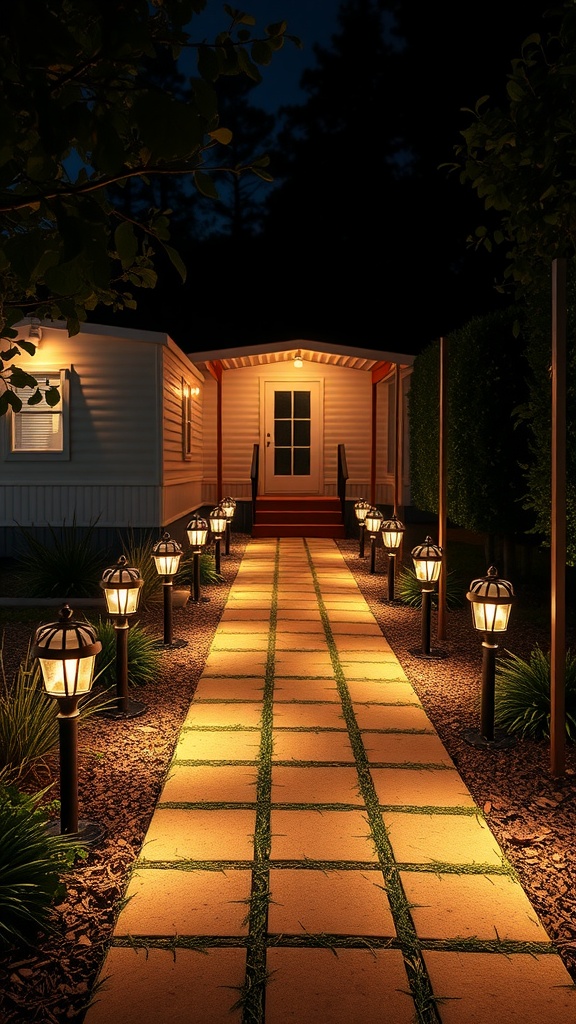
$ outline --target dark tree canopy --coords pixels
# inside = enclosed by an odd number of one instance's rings
[[[14,325],[25,316],[63,320],[73,334],[92,311],[105,305],[112,313],[136,307],[135,290],[153,288],[157,280],[155,260],[160,251],[184,279],[187,267],[170,242],[170,210],[154,204],[164,190],[150,186],[166,178],[185,178],[190,188],[207,197],[218,199],[217,179],[249,173],[267,181],[267,157],[243,152],[241,162],[230,163],[226,152],[233,135],[220,117],[216,84],[223,77],[240,75],[258,83],[261,70],[285,42],[286,22],[269,25],[256,35],[252,16],[223,5],[223,30],[213,42],[194,42],[190,31],[207,0],[73,0],[21,0],[2,6],[0,40],[1,97],[0,110],[0,338],[15,339]],[[36,383],[11,363],[19,349],[8,346],[0,358],[0,413],[21,407],[13,388]],[[175,63],[185,46],[196,51],[196,69],[184,90]],[[139,187],[127,195],[134,180]]]

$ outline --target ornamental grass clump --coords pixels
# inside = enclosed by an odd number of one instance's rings
[[[509,652],[497,660],[495,680],[495,725],[505,732],[516,735],[523,739],[549,739],[551,707],[550,690],[551,683],[550,654],[542,651],[537,645],[532,651],[527,661]],[[565,700],[566,706],[566,736],[571,741],[576,740],[576,656],[568,650],[566,658]]]
[[[3,652],[0,647],[0,781],[14,781],[25,776],[35,766],[42,762],[59,743],[58,703],[44,691],[38,660],[31,658],[30,647],[11,681],[7,680],[4,669]],[[104,696],[91,693],[79,700],[79,721],[85,720],[88,716],[102,709]]]
[[[96,522],[92,522],[84,531],[76,528],[75,518],[69,528],[64,523],[60,531],[48,526],[51,539],[51,544],[44,544],[30,531],[20,526],[20,530],[27,547],[27,552],[18,559],[17,576],[19,587],[25,597],[101,597],[99,582],[106,558],[96,546],[94,534]]]
[[[416,608],[422,608],[422,595],[421,584],[412,568],[402,567],[399,572],[395,586],[396,596],[406,605]],[[447,573],[446,582],[446,602],[448,608],[463,607],[466,589],[460,577],[452,570]],[[431,599],[431,607],[436,609],[438,605],[438,591],[436,583]]]
[[[0,951],[10,950],[13,946],[33,943],[39,932],[54,930],[50,920],[52,906],[65,895],[65,887],[61,879],[62,873],[71,867],[78,856],[86,856],[86,850],[81,847],[76,837],[53,834],[49,831],[50,814],[58,806],[56,802],[40,806],[46,790],[32,795],[20,793],[15,787],[0,783]]]
[[[127,639],[128,651],[128,685],[142,685],[156,681],[160,674],[161,666],[161,653],[157,646],[158,640],[145,628],[136,623],[130,626]],[[116,685],[116,655],[117,637],[115,628],[112,622],[99,618],[95,624],[98,637],[102,645],[102,650],[96,657],[96,669],[100,685],[106,689]]]

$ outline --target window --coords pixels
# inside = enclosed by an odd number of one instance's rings
[[[10,455],[15,458],[22,459],[61,460],[69,458],[68,419],[69,411],[67,371],[63,370],[54,370],[46,371],[33,369],[34,375],[37,379],[42,395],[41,400],[34,405],[27,405],[28,400],[36,390],[32,388],[17,389],[17,393],[23,403],[20,413],[11,413],[10,436]],[[60,402],[54,408],[48,405],[43,396],[45,387],[56,386],[60,392]]]

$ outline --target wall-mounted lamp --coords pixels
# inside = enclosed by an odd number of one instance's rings
[[[200,390],[199,386],[195,386],[190,388],[190,395],[194,397],[196,397],[200,394]]]
[[[296,354],[293,364],[295,368],[299,369],[303,367],[303,360],[300,348]]]
[[[42,330],[39,320],[35,320],[30,323],[28,334],[28,339],[38,348],[42,339]]]

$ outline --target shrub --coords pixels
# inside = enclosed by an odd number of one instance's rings
[[[51,931],[50,916],[51,907],[66,891],[59,875],[72,865],[77,856],[85,854],[74,837],[51,834],[48,828],[49,816],[56,803],[41,807],[40,802],[46,791],[31,795],[22,794],[13,786],[0,786],[0,950],[6,950],[17,944],[32,942],[41,929]]]
[[[402,567],[397,577],[395,593],[403,603],[415,608],[420,608],[422,604],[422,597],[421,586],[413,569],[406,567]],[[467,589],[462,580],[453,570],[447,573],[446,600],[448,608],[462,607],[464,603],[464,596]],[[438,608],[438,595],[437,584],[431,599],[431,607]]]
[[[200,554],[200,581],[201,585],[213,584],[222,582],[224,578],[222,574],[216,572],[215,561],[214,557],[209,551],[205,551]],[[179,570],[175,578],[175,584],[179,586],[192,586],[194,573],[193,562],[193,553],[188,553],[181,560]]]
[[[0,781],[13,781],[25,775],[31,767],[44,759],[58,744],[59,732],[56,701],[47,694],[43,687],[39,663],[31,657],[29,649],[10,683],[6,680],[3,663],[3,653],[0,647]],[[79,701],[79,720],[84,720],[90,715],[102,709],[102,696],[91,693]]]
[[[91,597],[100,595],[99,582],[103,569],[103,555],[94,547],[94,532],[97,520],[84,530],[80,531],[73,520],[72,526],[67,528],[64,524],[60,531],[48,526],[52,539],[52,544],[44,544],[25,527],[19,527],[29,551],[19,559],[16,574],[19,585],[28,597]]]
[[[505,732],[529,739],[548,739],[550,734],[550,717],[551,711],[550,688],[551,684],[550,655],[545,653],[537,646],[532,651],[527,661],[509,652],[497,661],[495,681],[495,724]],[[569,651],[566,657],[565,701],[566,705],[566,737],[572,741],[576,738],[576,656]]]
[[[135,623],[128,631],[128,685],[143,684],[155,681],[160,673],[161,654],[157,645],[158,641],[144,628]],[[106,688],[116,685],[116,652],[117,640],[115,627],[112,622],[99,618],[96,624],[98,638],[102,644],[102,650],[96,657],[96,668],[100,684]]]

